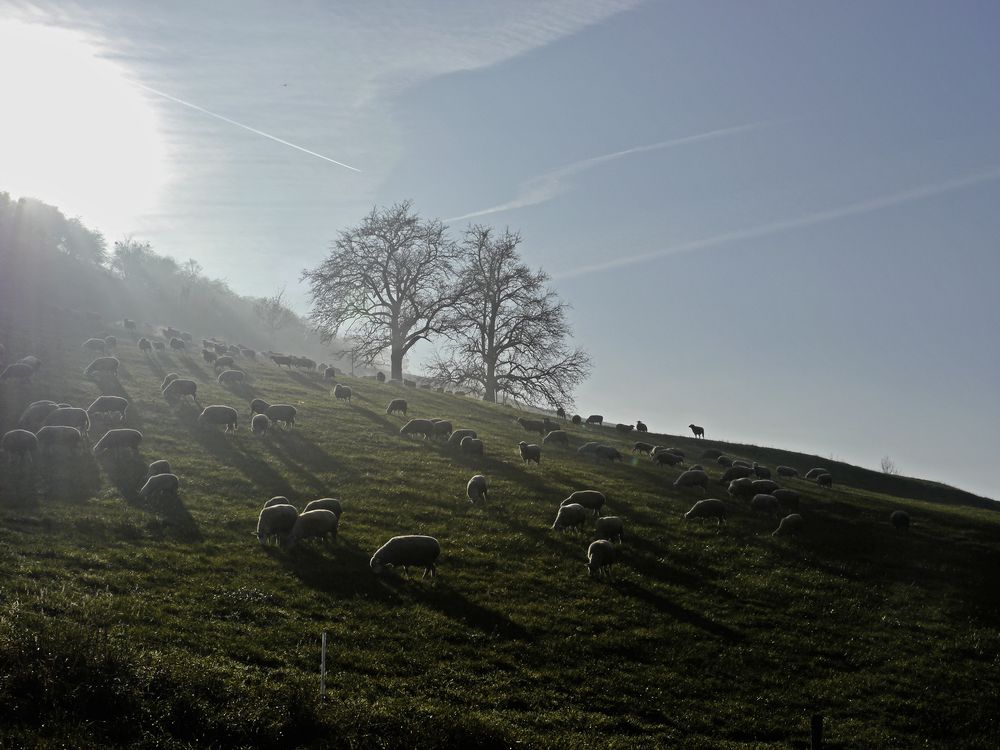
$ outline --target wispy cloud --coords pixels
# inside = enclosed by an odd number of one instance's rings
[[[790,219],[724,233],[701,239],[679,244],[642,254],[618,258],[552,274],[554,279],[565,279],[641,263],[676,254],[725,245],[735,242],[767,236],[790,230],[824,223],[844,218],[871,213],[884,209],[972,187],[1000,179],[1000,167],[967,175],[929,185],[925,185],[863,201],[856,202]]]
[[[446,222],[455,222],[547,202],[568,190],[573,177],[601,165],[630,155],[683,146],[726,137],[765,126],[770,123],[759,122],[718,129],[697,134],[635,147],[578,161],[547,171],[524,182],[519,186],[516,196],[508,202],[447,219]]]

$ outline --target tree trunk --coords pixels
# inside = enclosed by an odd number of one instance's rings
[[[390,379],[402,380],[403,376],[402,370],[404,354],[401,348],[394,345],[393,346],[390,353],[391,372]]]
[[[490,363],[487,366],[486,376],[484,386],[484,395],[483,400],[492,403],[496,403],[496,379],[494,364]]]

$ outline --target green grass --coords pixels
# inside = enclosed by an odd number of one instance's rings
[[[610,466],[581,458],[571,449],[545,448],[541,467],[521,465],[515,443],[524,437],[511,410],[462,398],[344,378],[354,389],[354,406],[336,403],[319,377],[252,364],[250,385],[237,394],[216,385],[212,368],[195,355],[143,357],[119,330],[120,380],[86,381],[81,341],[95,332],[85,323],[19,326],[8,321],[0,336],[10,359],[36,352],[46,364],[31,385],[0,384],[0,429],[11,429],[25,404],[43,397],[85,406],[102,391],[131,399],[130,425],[144,431],[141,458],[95,461],[89,456],[50,462],[30,472],[3,464],[0,489],[0,746],[437,747],[778,748],[807,746],[810,713],[824,713],[829,747],[995,747],[1000,745],[1000,517],[983,499],[919,480],[887,477],[822,459],[753,446],[724,446],[730,454],[806,469],[827,464],[838,482],[830,491],[794,479],[786,484],[803,491],[807,531],[798,539],[772,539],[775,521],[754,516],[734,501],[727,526],[683,522],[682,515],[700,495],[670,486],[680,470],[654,467],[648,460]],[[609,511],[627,520],[614,584],[590,580],[583,565],[590,536],[549,530],[560,500],[583,487],[606,491]],[[338,542],[283,553],[251,537],[262,502],[280,493],[299,506],[324,495],[342,498],[345,506]],[[367,561],[381,542],[400,533],[428,533],[442,541],[443,553],[437,580],[371,575]],[[441,445],[398,437],[402,419],[383,414],[388,400],[403,394],[412,416],[440,416],[479,431],[488,446],[485,459],[462,458]],[[198,379],[201,403],[230,403],[242,413],[237,437],[198,428],[194,406],[169,406],[158,393],[167,371]],[[254,439],[246,428],[249,397],[298,405],[297,428]],[[145,503],[135,496],[149,461],[166,457],[183,482],[179,500]],[[491,478],[491,501],[476,508],[465,499],[465,481],[476,472]],[[569,428],[574,446],[593,436],[626,450],[632,442],[609,429]],[[317,699],[321,632],[329,633],[327,701]],[[909,534],[894,533],[887,516],[895,507],[909,510],[915,522]],[[710,441],[660,437],[696,456]]]

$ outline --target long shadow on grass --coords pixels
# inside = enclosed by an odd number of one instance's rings
[[[328,391],[328,387],[322,384],[318,383],[314,380],[303,374],[298,372],[289,372],[290,378],[303,386],[313,390]]]
[[[642,601],[661,612],[675,619],[698,628],[718,637],[731,641],[739,641],[744,637],[741,633],[726,625],[713,621],[702,615],[686,608],[653,591],[644,588],[630,581],[624,580],[614,582],[614,588],[621,593]]]
[[[145,354],[144,359],[145,363],[154,374],[160,379],[164,378],[167,373],[167,371],[157,359],[151,354]]]
[[[370,552],[363,551],[356,544],[339,540],[330,546],[305,542],[286,552],[272,546],[262,548],[263,552],[279,562],[305,585],[338,598],[359,597],[391,605],[399,605],[405,602],[395,587],[387,585],[381,578],[372,574],[369,564]]]
[[[414,588],[411,593],[414,600],[438,611],[450,618],[481,631],[487,635],[506,640],[532,640],[532,635],[528,630],[500,612],[486,608],[470,600],[457,590],[446,583],[437,582],[433,587]]]
[[[181,363],[190,371],[195,374],[197,378],[203,381],[210,381],[215,379],[206,372],[193,358],[185,354],[179,356]]]
[[[327,484],[312,472],[316,470],[337,473],[338,477],[346,477],[354,473],[332,455],[307,438],[301,431],[272,429],[268,431],[267,444],[276,458],[313,485],[315,490],[322,492]]]
[[[83,447],[80,451],[68,451],[64,449],[51,450],[43,456],[40,466],[41,487],[47,501],[81,502],[93,496],[99,489],[101,485],[100,469],[92,454]]]
[[[0,473],[0,507],[7,509],[15,509],[22,510],[38,506],[39,490],[39,484],[43,476],[44,468],[39,462],[37,455],[31,463],[28,458],[15,462],[9,462],[0,458],[2,469]]]

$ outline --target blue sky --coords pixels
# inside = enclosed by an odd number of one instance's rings
[[[166,149],[168,174],[143,212],[94,220],[112,237],[130,231],[180,259],[192,256],[243,293],[266,294],[286,283],[301,311],[306,307],[298,271],[319,261],[338,228],[355,223],[371,206],[411,198],[424,215],[450,219],[457,233],[471,220],[520,230],[526,259],[555,275],[554,286],[572,306],[577,340],[593,353],[595,372],[579,393],[578,410],[676,433],[695,421],[714,437],[808,450],[873,467],[888,453],[904,472],[945,481],[996,497],[993,458],[1000,447],[1000,302],[1000,85],[1000,7],[994,3],[594,2],[549,3],[234,3],[0,5],[0,16],[84,34],[129,79],[357,168],[349,171],[137,87]]]

